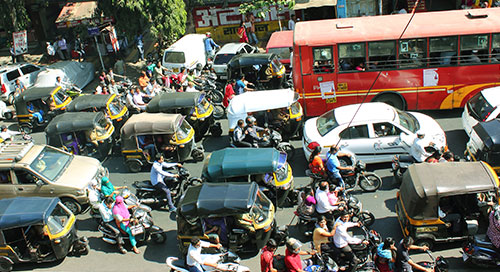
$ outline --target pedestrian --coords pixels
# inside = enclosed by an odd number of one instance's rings
[[[211,33],[207,31],[206,36],[206,37],[204,41],[207,60],[209,59],[213,59],[213,58],[215,54],[215,50],[216,48],[220,48],[220,46],[215,43],[211,37]]]
[[[10,55],[11,53],[12,62],[13,64],[17,62],[18,62],[18,56],[17,56],[14,48],[14,44],[15,43],[11,42],[10,47]]]
[[[239,42],[242,43],[248,43],[248,37],[246,32],[245,25],[244,21],[242,21],[241,20],[240,25],[237,31],[237,34],[239,38]]]
[[[75,40],[74,48],[76,53],[78,54],[78,61],[81,62],[85,60],[86,55],[84,50],[84,46],[83,42],[80,37],[80,34],[77,34]]]
[[[122,58],[120,58],[115,62],[114,66],[114,70],[116,75],[125,76],[126,72],[126,65]]]
[[[256,33],[255,26],[255,17],[252,12],[246,15],[247,19],[247,21],[245,25],[246,27],[247,34],[249,41],[249,43],[253,45],[257,45],[259,41],[258,40],[255,31]]]
[[[228,81],[228,83],[225,88],[225,92],[223,100],[223,105],[226,109],[228,106],[230,101],[235,95],[235,93],[234,88],[236,83],[234,79],[232,79]]]
[[[288,29],[290,30],[294,30],[296,21],[296,18],[295,14],[293,14],[290,16],[290,20],[288,22]]]
[[[139,59],[143,61],[144,61],[144,49],[143,36],[139,31],[135,39],[136,46],[138,50],[139,55]]]
[[[47,52],[48,60],[49,63],[53,63],[55,61],[55,57],[56,51],[54,47],[50,42],[46,42],[46,48]]]
[[[62,60],[69,59],[70,59],[66,41],[62,36],[59,36],[57,43],[58,50],[57,51],[59,55],[59,56]]]

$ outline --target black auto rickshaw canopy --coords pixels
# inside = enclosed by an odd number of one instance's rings
[[[285,158],[281,158],[281,161],[286,160],[286,154],[279,151],[273,148],[225,148],[225,149],[214,151],[211,155],[203,170],[202,176],[211,181],[222,181],[226,178],[268,173],[276,172],[280,165],[280,157],[285,155]]]
[[[254,65],[267,65],[271,62],[274,57],[277,57],[277,55],[273,53],[258,53],[254,54],[241,54],[234,57],[231,60],[228,64],[229,69],[240,69],[246,67],[250,67]]]
[[[176,92],[174,93],[164,93],[160,95],[155,96],[148,104],[146,108],[146,112],[151,113],[161,113],[159,112],[167,113],[171,113],[176,110],[188,108],[190,109],[194,107],[202,101],[204,94],[197,92]]]
[[[410,218],[419,220],[424,219],[437,219],[439,202],[440,198],[449,196],[469,194],[492,191],[497,191],[499,184],[498,177],[491,167],[485,162],[447,162],[445,163],[417,163],[409,166],[403,177],[403,181],[399,193],[406,213]]]
[[[30,226],[36,224],[46,224],[48,218],[60,200],[57,198],[33,197],[17,197],[0,200],[0,230],[8,229],[16,227]]]
[[[60,86],[50,87],[33,87],[28,88],[23,92],[16,97],[14,103],[16,110],[17,114],[28,114],[26,105],[27,103],[35,100],[48,98],[52,96],[52,94],[60,90],[61,88]]]
[[[487,122],[480,122],[476,125],[473,128],[476,133],[479,137],[483,143],[486,150],[496,152],[500,152],[500,120],[494,119]]]
[[[55,117],[51,121],[45,129],[46,134],[50,137],[64,133],[89,130],[94,128],[99,125],[101,120],[105,118],[104,114],[101,112],[67,112],[62,114]]]
[[[72,112],[76,112],[85,111],[89,109],[94,108],[100,109],[101,108],[105,108],[110,101],[117,95],[113,94],[108,94],[106,95],[82,95],[75,98],[72,101],[66,108],[67,111]]]
[[[255,201],[258,189],[258,184],[253,183],[204,183],[201,185],[189,187],[183,196],[179,204],[178,212],[188,219],[192,219],[210,217],[220,217],[245,214],[249,212]]]

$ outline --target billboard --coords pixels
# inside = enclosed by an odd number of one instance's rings
[[[22,30],[24,31],[14,32],[13,34],[14,52],[15,56],[24,54],[28,52],[27,32],[26,30]]]

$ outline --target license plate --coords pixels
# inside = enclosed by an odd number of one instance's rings
[[[179,68],[173,68],[173,72],[178,73],[179,72]]]
[[[326,103],[336,103],[337,102],[336,98],[327,98],[326,101]]]
[[[463,260],[464,262],[468,260],[469,258],[469,256],[465,253],[462,254]]]
[[[131,226],[130,229],[133,236],[138,235],[143,233],[144,232],[144,228],[142,226],[138,225],[139,226]]]

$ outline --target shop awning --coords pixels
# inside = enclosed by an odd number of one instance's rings
[[[337,4],[337,0],[296,0],[295,4],[293,8],[294,10],[298,10],[316,7],[331,6],[336,6]]]
[[[64,6],[55,22],[58,29],[59,28],[74,27],[82,24],[87,25],[91,23],[100,24],[100,23],[111,22],[113,18],[104,17],[96,15],[97,1],[89,1],[87,2],[69,2]]]

